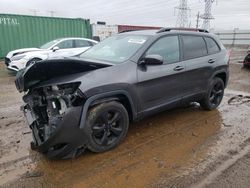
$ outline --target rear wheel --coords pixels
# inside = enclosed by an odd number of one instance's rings
[[[243,68],[250,68],[250,65],[246,64],[243,64]]]
[[[88,113],[86,124],[87,133],[88,141],[87,145],[88,149],[94,152],[103,152],[111,149],[117,146],[125,137],[127,133],[129,125],[129,119],[128,114],[124,106],[121,103],[113,101],[115,102],[110,102],[101,104],[92,108]]]
[[[43,59],[38,58],[34,58],[30,60],[29,60],[26,65],[27,68],[29,65],[30,65],[42,60]]]
[[[220,104],[222,100],[224,93],[224,83],[222,79],[217,77],[215,77],[212,81],[209,88],[207,93],[203,100],[200,103],[201,107],[205,109],[206,110],[212,110],[218,107]]]

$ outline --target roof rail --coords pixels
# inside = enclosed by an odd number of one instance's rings
[[[208,31],[204,29],[194,28],[162,28],[156,33],[168,32],[172,30],[177,30],[190,31],[194,31],[199,32],[210,33]]]
[[[120,31],[119,33],[123,33],[128,32],[137,31],[139,30],[122,30],[124,31]]]

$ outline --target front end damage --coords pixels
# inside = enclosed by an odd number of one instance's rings
[[[51,159],[61,159],[72,158],[83,152],[87,144],[85,129],[80,125],[82,124],[81,119],[86,98],[79,88],[82,81],[81,79],[83,75],[90,71],[110,66],[104,64],[87,62],[80,60],[74,59],[72,60],[52,60],[39,62],[18,73],[15,82],[17,89],[21,92],[27,92],[23,97],[25,104],[21,108],[33,133],[33,141],[31,144],[32,149],[41,152]]]
[[[50,158],[70,158],[74,157],[82,152],[85,148],[86,139],[85,141],[84,131],[80,127],[80,122],[82,110],[84,102],[84,96],[78,88],[79,83],[71,83],[69,84],[57,85],[44,87],[35,89],[30,92],[23,97],[23,99],[26,104],[21,107],[24,113],[26,118],[29,125],[32,130],[34,140],[32,144],[32,148],[37,150],[45,154]]]

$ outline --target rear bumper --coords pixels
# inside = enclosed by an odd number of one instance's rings
[[[47,128],[52,127],[56,127],[54,131],[48,137],[44,138],[44,134],[46,134],[42,126],[38,124],[38,121],[33,117],[35,117],[29,109],[28,105],[21,107],[23,111],[29,125],[32,130],[33,135],[33,139],[32,148],[44,154],[51,159],[64,159],[71,158],[75,157],[80,154],[85,150],[87,141],[86,136],[84,129],[80,129],[80,123],[82,111],[83,106],[73,107],[68,109],[62,117],[56,117],[51,120],[47,126]]]

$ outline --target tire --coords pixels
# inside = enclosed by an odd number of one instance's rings
[[[26,63],[26,67],[28,67],[30,65],[42,60],[43,59],[38,58],[34,58],[30,60]]]
[[[206,110],[212,110],[217,108],[220,104],[223,98],[225,85],[222,79],[218,77],[215,77],[210,84],[208,91],[203,99],[200,103],[201,107]]]
[[[243,64],[243,68],[246,69],[250,68],[250,65],[246,64]]]
[[[86,126],[87,137],[88,141],[87,143],[87,147],[90,151],[98,153],[107,151],[112,149],[118,145],[125,137],[127,133],[129,125],[129,118],[128,113],[124,106],[121,103],[113,101],[114,102],[103,103],[94,107],[90,109],[87,115]]]

